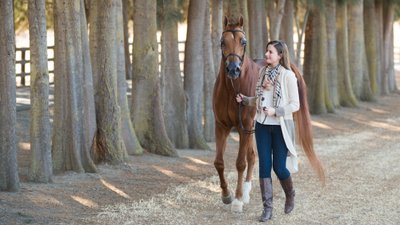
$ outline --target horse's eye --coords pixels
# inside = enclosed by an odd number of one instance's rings
[[[222,38],[220,41],[220,46],[222,49],[225,45],[224,40]]]
[[[241,41],[241,45],[244,46],[247,44],[247,40],[244,38],[242,38]]]

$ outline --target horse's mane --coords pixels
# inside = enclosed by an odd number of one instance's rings
[[[226,19],[226,25],[229,26],[240,26],[240,18],[241,18],[240,16],[228,15],[226,17],[227,21]]]
[[[312,136],[312,132],[311,121],[307,97],[307,87],[305,82],[300,72],[297,67],[293,64],[291,64],[291,69],[295,74],[298,82],[298,86],[300,105],[300,109],[294,115],[296,123],[296,131],[299,142],[312,166],[317,173],[319,177],[323,184],[325,184],[325,174],[324,169],[321,162],[315,153],[313,141]]]

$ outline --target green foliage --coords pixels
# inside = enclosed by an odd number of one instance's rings
[[[14,23],[16,32],[22,31],[28,29],[29,25],[28,20],[28,0],[14,0]],[[45,0],[46,8],[46,20],[47,28],[53,28],[53,0]]]

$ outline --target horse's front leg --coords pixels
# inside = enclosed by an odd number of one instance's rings
[[[253,135],[250,135],[249,140],[248,138],[249,143],[247,145],[247,158],[246,156],[247,164],[247,172],[244,184],[243,193],[243,202],[245,203],[249,203],[250,199],[251,184],[252,180],[255,162],[255,152],[253,139]]]
[[[228,184],[225,178],[224,173],[224,158],[223,158],[226,146],[226,141],[229,134],[230,130],[217,123],[216,124],[215,128],[216,142],[216,156],[215,158],[214,165],[218,173],[220,181],[220,186],[222,190],[222,200],[224,204],[230,204],[233,200],[232,196],[228,188]]]
[[[252,138],[251,134],[246,134],[241,131],[240,134],[240,143],[239,150],[236,162],[236,166],[238,174],[237,184],[235,196],[235,199],[232,204],[232,211],[238,212],[242,212],[243,207],[243,203],[248,203],[249,201],[249,196],[248,196],[250,191],[249,188],[251,189],[251,183],[245,183],[245,194],[243,191],[243,184],[244,172],[246,168],[246,160],[249,142],[250,138]],[[247,178],[246,176],[246,182],[247,180],[248,176]]]

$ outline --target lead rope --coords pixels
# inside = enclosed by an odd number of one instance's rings
[[[242,102],[237,104],[239,104],[239,110],[238,115],[239,119],[240,127],[246,135],[247,134],[251,134],[255,133],[255,129],[248,130],[244,128],[241,115],[242,113]],[[235,93],[235,98],[240,92],[236,90],[232,79],[230,79],[231,83]],[[240,89],[240,82],[239,84],[239,91]],[[253,126],[254,128],[254,125]]]

